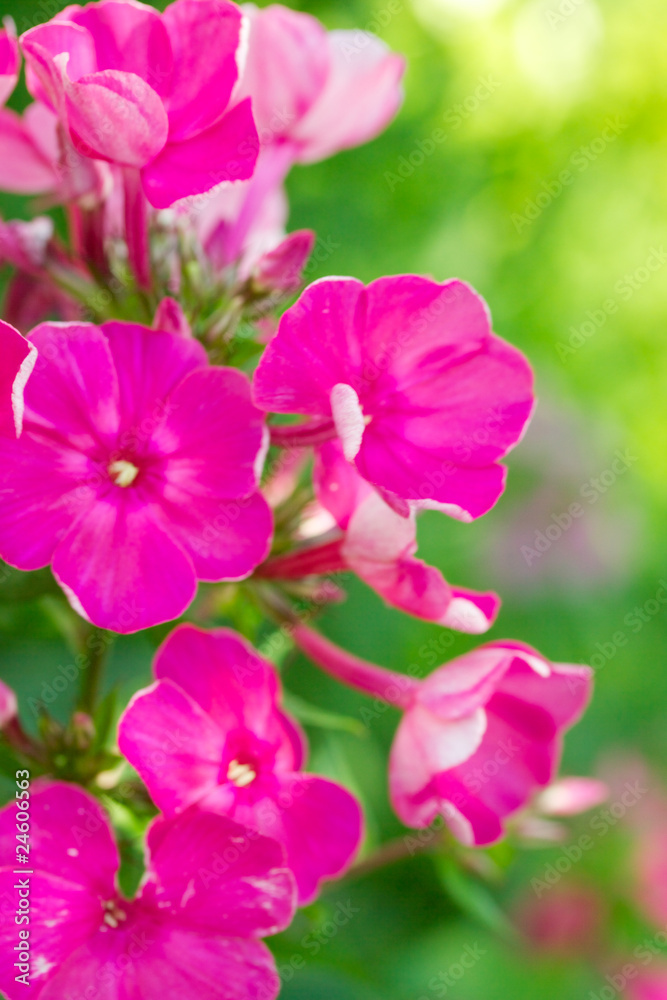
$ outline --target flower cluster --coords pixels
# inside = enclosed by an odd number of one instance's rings
[[[277,668],[235,631],[219,625],[230,603],[258,610],[326,672],[403,713],[389,760],[389,796],[400,820],[421,829],[442,816],[455,839],[474,847],[498,841],[557,775],[563,732],[581,716],[592,690],[590,669],[553,663],[520,642],[491,642],[421,678],[363,662],[325,639],[303,620],[343,594],[331,575],[353,573],[394,608],[448,628],[479,635],[495,624],[499,596],[451,584],[417,556],[417,518],[425,508],[467,523],[489,512],[505,490],[505,455],[521,440],[534,406],[532,370],[522,353],[493,333],[487,304],[468,284],[406,274],[363,283],[349,277],[321,278],[300,292],[314,237],[309,230],[288,234],[284,181],[293,163],[311,163],[374,138],[399,109],[404,61],[372,36],[326,31],[314,18],[274,5],[262,10],[221,0],[175,0],[163,14],[137,0],[103,0],[72,6],[17,39],[9,22],[0,39],[0,99],[9,98],[24,63],[31,103],[22,115],[0,109],[0,188],[65,207],[70,238],[57,237],[50,216],[0,223],[0,255],[13,269],[0,332],[0,559],[26,574],[51,569],[61,614],[84,639],[84,661],[92,678],[114,633],[133,633],[189,616],[163,642],[154,661],[155,683],[136,694],[119,719],[117,748],[101,747],[94,682],[66,730],[45,715],[41,742],[23,732],[13,691],[0,687],[0,726],[11,751],[43,774],[31,793],[31,893],[29,993],[16,983],[13,916],[0,913],[0,987],[9,998],[98,998],[272,1000],[281,985],[262,938],[287,927],[295,911],[353,864],[363,836],[362,808],[349,789],[306,770],[306,736],[285,708]],[[145,875],[133,900],[120,891],[118,854],[108,814],[128,763],[135,769],[147,846]],[[15,804],[0,811],[0,891],[11,892]]]

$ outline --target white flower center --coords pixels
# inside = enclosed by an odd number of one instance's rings
[[[127,919],[127,914],[118,905],[117,900],[108,900],[103,903],[104,915],[103,920],[105,925],[114,929],[118,927],[120,923]]]
[[[360,450],[365,427],[370,421],[370,417],[365,417],[357,394],[353,387],[345,383],[337,383],[332,389],[330,395],[332,414],[337,433],[341,441],[346,460],[352,462]]]
[[[131,486],[139,473],[139,468],[132,463],[126,460],[119,460],[111,463],[108,467],[108,472],[116,485],[125,488]]]
[[[256,771],[247,763],[241,763],[234,759],[230,764],[228,769],[227,778],[238,787],[245,787],[251,784],[257,777]]]

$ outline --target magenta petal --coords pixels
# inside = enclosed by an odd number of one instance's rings
[[[258,937],[275,933],[291,923],[295,905],[295,888],[292,876],[285,866],[283,850],[276,841],[257,835],[229,819],[193,806],[173,819],[157,818],[150,826],[147,837],[149,858],[147,879],[140,898],[144,906],[155,906],[163,919],[169,916],[191,926],[237,937]]]
[[[270,550],[273,531],[273,519],[271,510],[262,495],[258,492],[237,500],[205,498],[194,496],[186,489],[178,493],[178,506],[165,506],[171,533],[180,543],[191,558],[198,579],[210,582],[244,580],[267,558]],[[167,487],[165,498],[173,499],[178,491]]]
[[[143,169],[142,176],[146,197],[155,208],[166,208],[182,198],[206,193],[221,183],[245,180],[252,176],[259,152],[259,144],[249,99],[237,105],[210,128],[182,142],[169,142],[161,153]]]
[[[53,572],[75,608],[99,627],[122,633],[131,633],[177,618],[193,600],[197,585],[192,563],[183,551],[159,525],[157,513],[133,491],[123,492],[121,487],[111,486],[106,496],[98,498],[94,506],[59,543],[52,564]]]
[[[385,128],[395,116],[402,102],[403,96],[401,82],[405,69],[405,58],[390,52],[383,42],[368,33],[364,33],[362,47],[359,43],[359,33],[354,31],[332,31],[328,37],[330,67],[326,85],[317,99],[291,132],[290,138],[298,150],[298,158],[301,162],[310,163],[323,159],[337,152],[369,141]]]
[[[18,712],[18,705],[15,692],[3,682],[0,680],[0,730],[4,728],[9,722],[17,716]]]
[[[102,2],[90,3],[86,7],[63,12],[67,18],[89,32],[94,45],[97,70],[116,70],[137,75],[145,81],[159,94],[168,93],[171,87],[173,60],[170,40],[162,18],[158,12],[143,4],[136,4],[114,0],[102,0]]]
[[[303,774],[292,774],[279,776],[279,791],[275,812],[263,804],[259,811],[261,832],[277,839],[285,846],[288,866],[293,871],[299,891],[299,906],[308,905],[316,896],[322,881],[340,876],[351,864],[360,844],[362,833],[362,813],[358,802],[346,789],[333,782],[315,775]]]
[[[316,450],[314,464],[313,479],[316,496],[323,507],[330,512],[340,527],[346,529],[354,512],[373,491],[371,486],[361,477],[352,464],[347,462],[343,456],[342,447],[337,439],[325,443]]]
[[[120,394],[120,408],[123,415],[124,444],[132,449],[145,445],[172,407],[170,396],[179,383],[192,372],[209,366],[205,349],[198,341],[131,323],[112,321],[104,324],[101,328],[107,340],[118,377]]]
[[[118,734],[119,749],[141,776],[159,810],[169,815],[191,804],[216,786],[223,756],[225,737],[222,731],[192,698],[169,680],[162,680],[150,688],[135,695],[120,719]]]
[[[197,997],[208,1000],[273,1000],[278,994],[281,984],[272,954],[262,942],[209,931],[204,937],[198,929],[187,926],[159,927],[152,932],[153,946],[143,961],[128,975],[136,992],[122,993],[122,1000],[130,997],[145,1000],[184,1000]]]
[[[496,463],[482,468],[458,466],[448,461],[441,461],[399,436],[386,434],[371,423],[367,429],[355,464],[361,474],[369,481],[412,501],[432,500],[439,504],[457,507],[462,511],[465,520],[472,520],[488,512],[501,496],[505,486],[506,468]]]
[[[69,125],[75,145],[85,155],[100,158],[119,164],[139,168],[150,162],[164,148],[168,133],[168,121],[162,102],[153,89],[138,76],[113,70],[106,70],[85,76],[74,83],[64,79]]]
[[[89,509],[95,500],[100,469],[83,454],[70,448],[63,447],[62,442],[47,435],[35,438],[28,432],[17,442],[0,437],[0,491],[2,498],[0,505],[0,557],[17,568],[28,571],[42,568],[50,563],[57,545],[78,517]]]
[[[56,187],[58,178],[53,165],[38,148],[23,120],[14,112],[6,108],[0,108],[0,189],[19,194],[39,194],[51,191]]]
[[[15,88],[20,71],[21,61],[18,43],[12,25],[10,30],[0,28],[0,104],[4,104]]]
[[[213,367],[192,373],[183,380],[170,397],[165,419],[152,436],[155,446],[165,457],[165,500],[172,501],[183,491],[193,499],[236,498],[254,493],[257,488],[263,460],[266,434],[263,415],[251,402],[249,381],[243,373],[232,368]]]
[[[181,625],[170,634],[158,651],[154,667],[156,678],[171,680],[184,690],[225,732],[243,726],[254,731],[259,737],[266,738],[271,731],[278,689],[278,679],[274,666],[257,654],[253,647],[232,630],[220,629],[206,631],[190,625]]]
[[[166,103],[170,126],[170,141],[181,142],[203,131],[216,123],[226,109],[238,78],[239,68],[237,64],[241,33],[242,12],[236,5],[225,0],[178,0],[167,7],[162,20],[169,34],[174,55],[174,72],[171,93]],[[214,58],[207,57],[204,53],[216,53]]]
[[[33,344],[24,339],[19,332],[7,323],[0,321],[0,435],[14,437],[20,435],[23,426],[24,406],[24,391],[37,359],[37,351]]]
[[[357,324],[360,300],[365,296],[364,284],[354,279],[322,279],[311,284],[302,294],[298,302],[283,315],[277,333],[268,346],[255,373],[253,387],[255,402],[263,409],[275,412],[292,412],[323,416],[331,416],[330,394],[335,384],[358,384],[362,359]]]
[[[30,802],[31,823],[30,840],[30,867],[86,888],[91,893],[109,899],[114,893],[115,877],[119,862],[118,854],[108,818],[96,799],[79,787],[58,781],[41,780],[33,785]],[[11,804],[0,811],[0,855],[5,859],[16,856],[16,806]]]
[[[30,947],[30,977],[28,986],[15,981],[19,971],[14,964],[18,959],[16,948],[20,928],[14,921],[14,910],[18,902],[17,877],[11,869],[0,869],[0,896],[4,900],[16,900],[13,910],[5,904],[0,911],[0,989],[11,1000],[18,1000],[22,997],[32,1000],[46,996],[44,989],[73,952],[96,932],[103,919],[101,901],[86,888],[56,876],[36,873],[29,877],[30,897],[30,922],[28,927]]]
[[[118,381],[107,341],[102,332],[92,324],[74,323],[44,323],[33,330],[29,338],[39,351],[39,361],[26,390],[26,429],[64,438],[73,446],[94,454],[100,444],[109,445],[117,433],[120,421]]]

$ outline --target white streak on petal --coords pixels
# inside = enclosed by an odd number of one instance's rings
[[[360,450],[365,426],[364,417],[357,393],[351,386],[345,383],[337,383],[331,391],[330,398],[333,418],[337,432],[341,440],[346,461],[352,462]]]

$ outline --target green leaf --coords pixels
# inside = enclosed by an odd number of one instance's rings
[[[464,913],[481,925],[508,940],[518,940],[518,934],[485,885],[467,873],[454,861],[448,857],[436,858],[436,864],[443,886],[450,897],[461,909]]]
[[[366,737],[368,732],[365,726],[358,720],[351,717],[337,714],[313,705],[293,694],[285,692],[283,701],[287,710],[303,723],[325,729],[348,732],[358,737]]]

